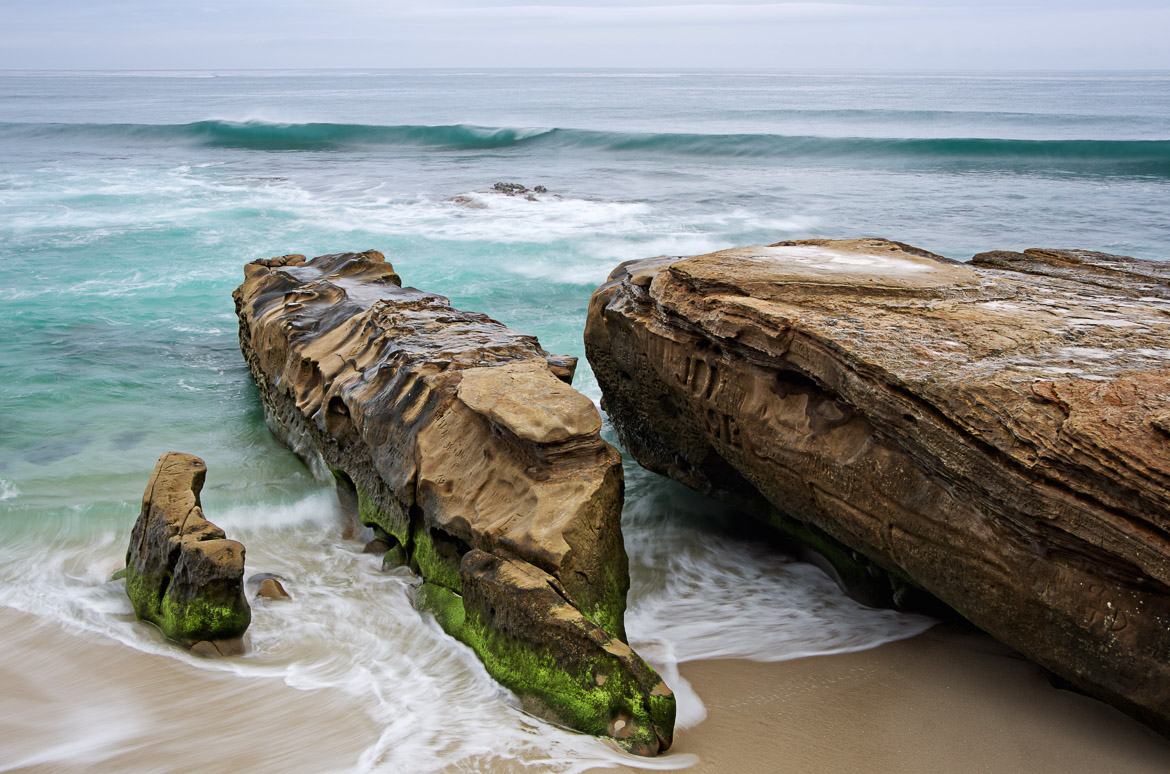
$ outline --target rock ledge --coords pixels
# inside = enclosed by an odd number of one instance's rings
[[[894,604],[923,588],[1007,644],[1065,679],[1167,733],[1170,729],[1170,433],[1170,264],[1078,251],[988,252],[963,265],[900,243],[868,239],[806,241],[624,263],[593,296],[586,332],[586,351],[604,393],[604,404],[626,448],[642,465],[727,501],[804,540],[828,557],[842,584],[870,603]]]

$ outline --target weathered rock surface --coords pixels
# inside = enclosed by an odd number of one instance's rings
[[[877,601],[897,602],[907,588],[925,588],[994,636],[1076,685],[1170,734],[1170,265],[1079,251],[997,252],[962,265],[908,246],[882,240],[813,240],[622,264],[592,298],[586,334],[587,353],[604,393],[604,404],[628,451],[644,466],[735,504],[813,544],[834,562],[844,585]]]
[[[141,512],[133,528],[127,554],[126,589],[138,618],[156,624],[168,638],[190,647],[199,643],[201,653],[233,654],[243,651],[240,639],[252,619],[243,588],[245,549],[238,541],[226,539],[225,532],[204,518],[199,498],[206,476],[206,464],[192,455],[170,452],[160,456],[144,494]]]
[[[399,277],[379,252],[305,257],[297,255],[253,262],[245,268],[246,279],[235,294],[242,350],[254,376],[273,432],[314,466],[332,471],[343,487],[355,489],[358,514],[387,545],[386,566],[408,561],[425,580],[415,602],[433,613],[446,630],[473,648],[495,678],[514,691],[533,712],[587,732],[611,736],[628,748],[648,755],[670,746],[675,701],[656,674],[623,644],[628,565],[619,527],[623,484],[619,453],[600,438],[601,419],[591,402],[568,386],[577,361],[548,354],[537,341],[483,315],[453,309],[444,297],[401,286]]]

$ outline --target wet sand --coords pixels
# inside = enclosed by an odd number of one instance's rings
[[[35,617],[0,607],[0,631],[4,646],[0,660],[0,772],[73,772],[127,774],[134,772],[324,772],[353,769],[361,752],[377,739],[377,730],[368,717],[343,692],[326,690],[302,691],[288,687],[279,679],[252,678],[200,669],[164,656],[143,653],[96,635],[75,634],[38,621]]]
[[[681,672],[705,702],[708,717],[697,726],[678,730],[673,754],[697,754],[693,774],[797,772],[804,774],[950,772],[1061,774],[1080,771],[1163,774],[1170,770],[1170,741],[1094,699],[1052,688],[1040,670],[984,635],[941,625],[920,636],[862,652],[772,663],[726,660],[683,663]],[[97,636],[69,633],[10,609],[0,608],[0,627],[5,645],[0,669],[0,772],[133,772],[198,770],[208,772],[327,772],[353,769],[361,752],[374,742],[379,731],[349,696],[334,690],[299,691],[280,682],[200,669],[163,656],[145,654]],[[456,771],[532,772],[534,768],[500,760],[463,762]]]
[[[704,700],[708,715],[699,726],[678,731],[673,752],[699,754],[701,762],[687,771],[697,774],[773,772],[889,774],[982,772],[1030,774],[1096,772],[1164,774],[1170,770],[1170,741],[1098,700],[1052,688],[1041,670],[985,635],[941,625],[921,635],[862,652],[765,664],[738,660],[697,662],[681,665],[680,671]]]

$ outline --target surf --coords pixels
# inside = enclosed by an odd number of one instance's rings
[[[468,124],[432,125],[413,124],[391,125],[316,122],[280,123],[261,121],[206,120],[180,124],[98,123],[0,123],[0,139],[94,140],[263,151],[317,151],[340,152],[399,147],[413,147],[455,151],[505,150],[523,148],[576,149],[609,152],[720,158],[825,159],[884,159],[941,163],[983,163],[1060,164],[1089,171],[1170,176],[1170,140],[1030,139],[966,137],[852,137],[758,133],[651,133],[562,128],[476,126]]]

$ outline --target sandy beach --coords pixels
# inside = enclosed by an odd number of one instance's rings
[[[708,716],[698,726],[678,730],[672,756],[694,754],[700,761],[688,771],[700,774],[731,772],[1026,772],[1036,774],[1087,771],[1154,774],[1170,770],[1170,742],[1106,705],[1086,697],[1052,688],[1040,670],[984,635],[943,625],[917,637],[861,652],[772,663],[726,660],[683,663],[681,672],[703,700]],[[0,609],[0,625],[6,645],[0,676],[0,771],[43,772],[247,771],[316,772],[350,770],[379,733],[367,715],[340,691],[298,691],[278,681],[198,669],[176,660],[140,652],[99,637],[66,632],[9,609]],[[466,761],[452,771],[533,771],[520,764],[498,761]]]
[[[0,665],[0,772],[70,772],[105,773],[202,771],[207,772],[325,772],[351,769],[378,734],[367,715],[339,691],[292,689],[276,679],[251,678],[200,669],[167,657],[144,653],[99,636],[67,632],[28,615],[0,606],[0,628],[5,650]]]
[[[674,752],[699,754],[701,762],[689,771],[699,774],[722,772],[1021,772],[1165,772],[1170,770],[1170,741],[1103,703],[1081,695],[1053,689],[1040,669],[985,635],[941,625],[917,637],[862,652],[765,664],[734,660],[685,663],[680,670],[703,699],[709,715],[701,725],[678,732]]]

